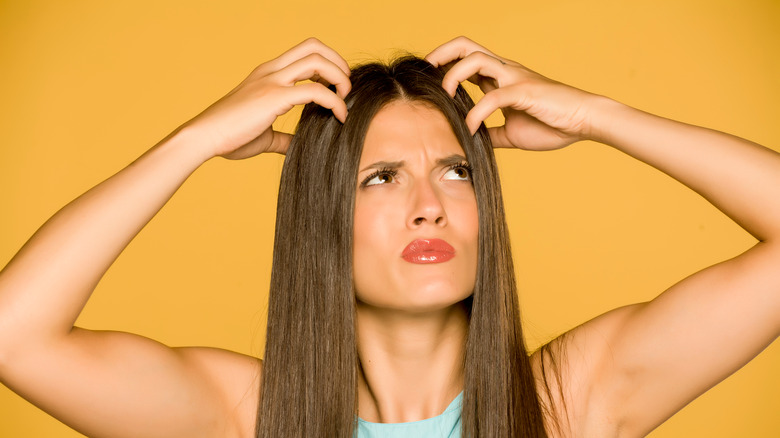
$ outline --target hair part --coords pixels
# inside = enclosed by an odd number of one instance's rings
[[[490,139],[484,124],[473,137],[465,124],[466,114],[475,104],[460,85],[453,100],[441,86],[444,71],[419,58],[407,55],[388,64],[370,63],[351,70],[352,90],[345,99],[350,114],[343,125],[328,110],[313,104],[306,105],[285,159],[278,199],[266,348],[258,416],[257,437],[302,436],[353,436],[357,418],[357,374],[360,363],[357,350],[355,297],[352,260],[354,208],[359,160],[368,128],[375,115],[388,104],[399,100],[426,104],[440,111],[448,120],[473,169],[472,177],[479,214],[479,242],[477,275],[473,295],[465,302],[471,313],[464,360],[464,396],[462,408],[463,437],[546,437],[543,415],[521,328],[515,278],[498,173]]]

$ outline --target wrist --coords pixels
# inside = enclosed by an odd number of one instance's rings
[[[620,126],[620,118],[628,111],[632,109],[626,105],[605,96],[597,95],[593,95],[590,106],[588,121],[583,132],[583,139],[590,140],[609,145],[614,144],[615,132],[616,128]]]
[[[161,148],[169,151],[179,156],[192,166],[196,168],[212,158],[216,156],[208,138],[189,125],[184,124],[172,132],[158,144],[155,148]]]

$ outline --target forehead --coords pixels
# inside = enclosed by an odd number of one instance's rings
[[[465,155],[462,148],[449,123],[441,111],[423,103],[416,102],[396,101],[385,106],[375,115],[368,128],[360,160],[361,166],[378,160],[393,161],[407,160],[423,154],[435,158],[440,156],[458,154]]]

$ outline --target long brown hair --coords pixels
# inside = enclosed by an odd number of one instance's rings
[[[257,437],[352,437],[357,419],[357,369],[355,298],[352,273],[353,215],[358,165],[366,132],[375,114],[388,103],[400,100],[422,102],[440,110],[449,121],[473,169],[473,181],[479,213],[479,244],[478,269],[473,296],[466,301],[471,313],[464,362],[465,377],[462,410],[463,437],[546,437],[542,411],[521,329],[513,265],[497,169],[489,137],[484,126],[472,137],[463,120],[474,102],[460,86],[453,100],[441,86],[443,71],[418,58],[408,55],[389,64],[370,63],[351,70],[352,89],[346,99],[349,115],[343,126],[329,111],[311,103],[305,107],[285,160],[278,200],[266,348],[258,417]]]

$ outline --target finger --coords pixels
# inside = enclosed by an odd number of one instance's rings
[[[441,86],[453,97],[458,85],[462,82],[469,80],[479,85],[483,92],[489,92],[502,83],[508,82],[505,77],[508,73],[504,62],[493,56],[482,52],[472,52],[459,62],[453,65],[445,75]],[[477,80],[478,76],[481,76],[494,79],[497,83],[496,86],[486,84],[482,81]]]
[[[459,60],[474,52],[483,52],[495,57],[497,56],[484,47],[463,36],[460,36],[441,45],[428,54],[425,59],[435,66],[445,65],[451,62]]]
[[[267,152],[273,152],[281,154],[285,154],[288,148],[292,138],[292,135],[282,132],[272,131],[273,137],[270,145]]]
[[[520,86],[515,85],[496,89],[485,94],[469,112],[466,118],[466,123],[472,135],[476,132],[480,125],[485,120],[495,111],[502,108],[511,107],[516,110],[523,111],[528,108],[524,101],[526,97],[523,93]]]
[[[514,147],[508,138],[506,128],[503,124],[502,126],[488,128],[488,133],[490,137],[493,148],[512,148]]]
[[[280,70],[302,58],[315,53],[327,59],[343,71],[345,75],[349,76],[350,70],[348,63],[334,50],[317,39],[312,37],[305,40],[282,54],[278,57],[262,65],[258,69],[264,72],[261,74],[264,76],[272,72]]]
[[[337,66],[319,54],[314,53],[297,60],[288,66],[274,74],[286,85],[292,85],[297,82],[309,79],[321,83],[326,82],[324,85],[332,84],[336,87],[337,93],[341,98],[345,97],[351,89],[351,83],[348,76]]]
[[[274,153],[285,154],[289,146],[292,136],[286,133],[275,131],[269,131],[271,138],[270,143],[264,134],[245,144],[233,152],[223,155],[224,158],[235,160],[245,159],[263,153],[272,152]]]
[[[320,83],[313,82],[298,85],[290,87],[287,102],[292,105],[301,105],[313,102],[323,107],[331,110],[336,118],[344,124],[347,116],[347,109],[345,101]]]

